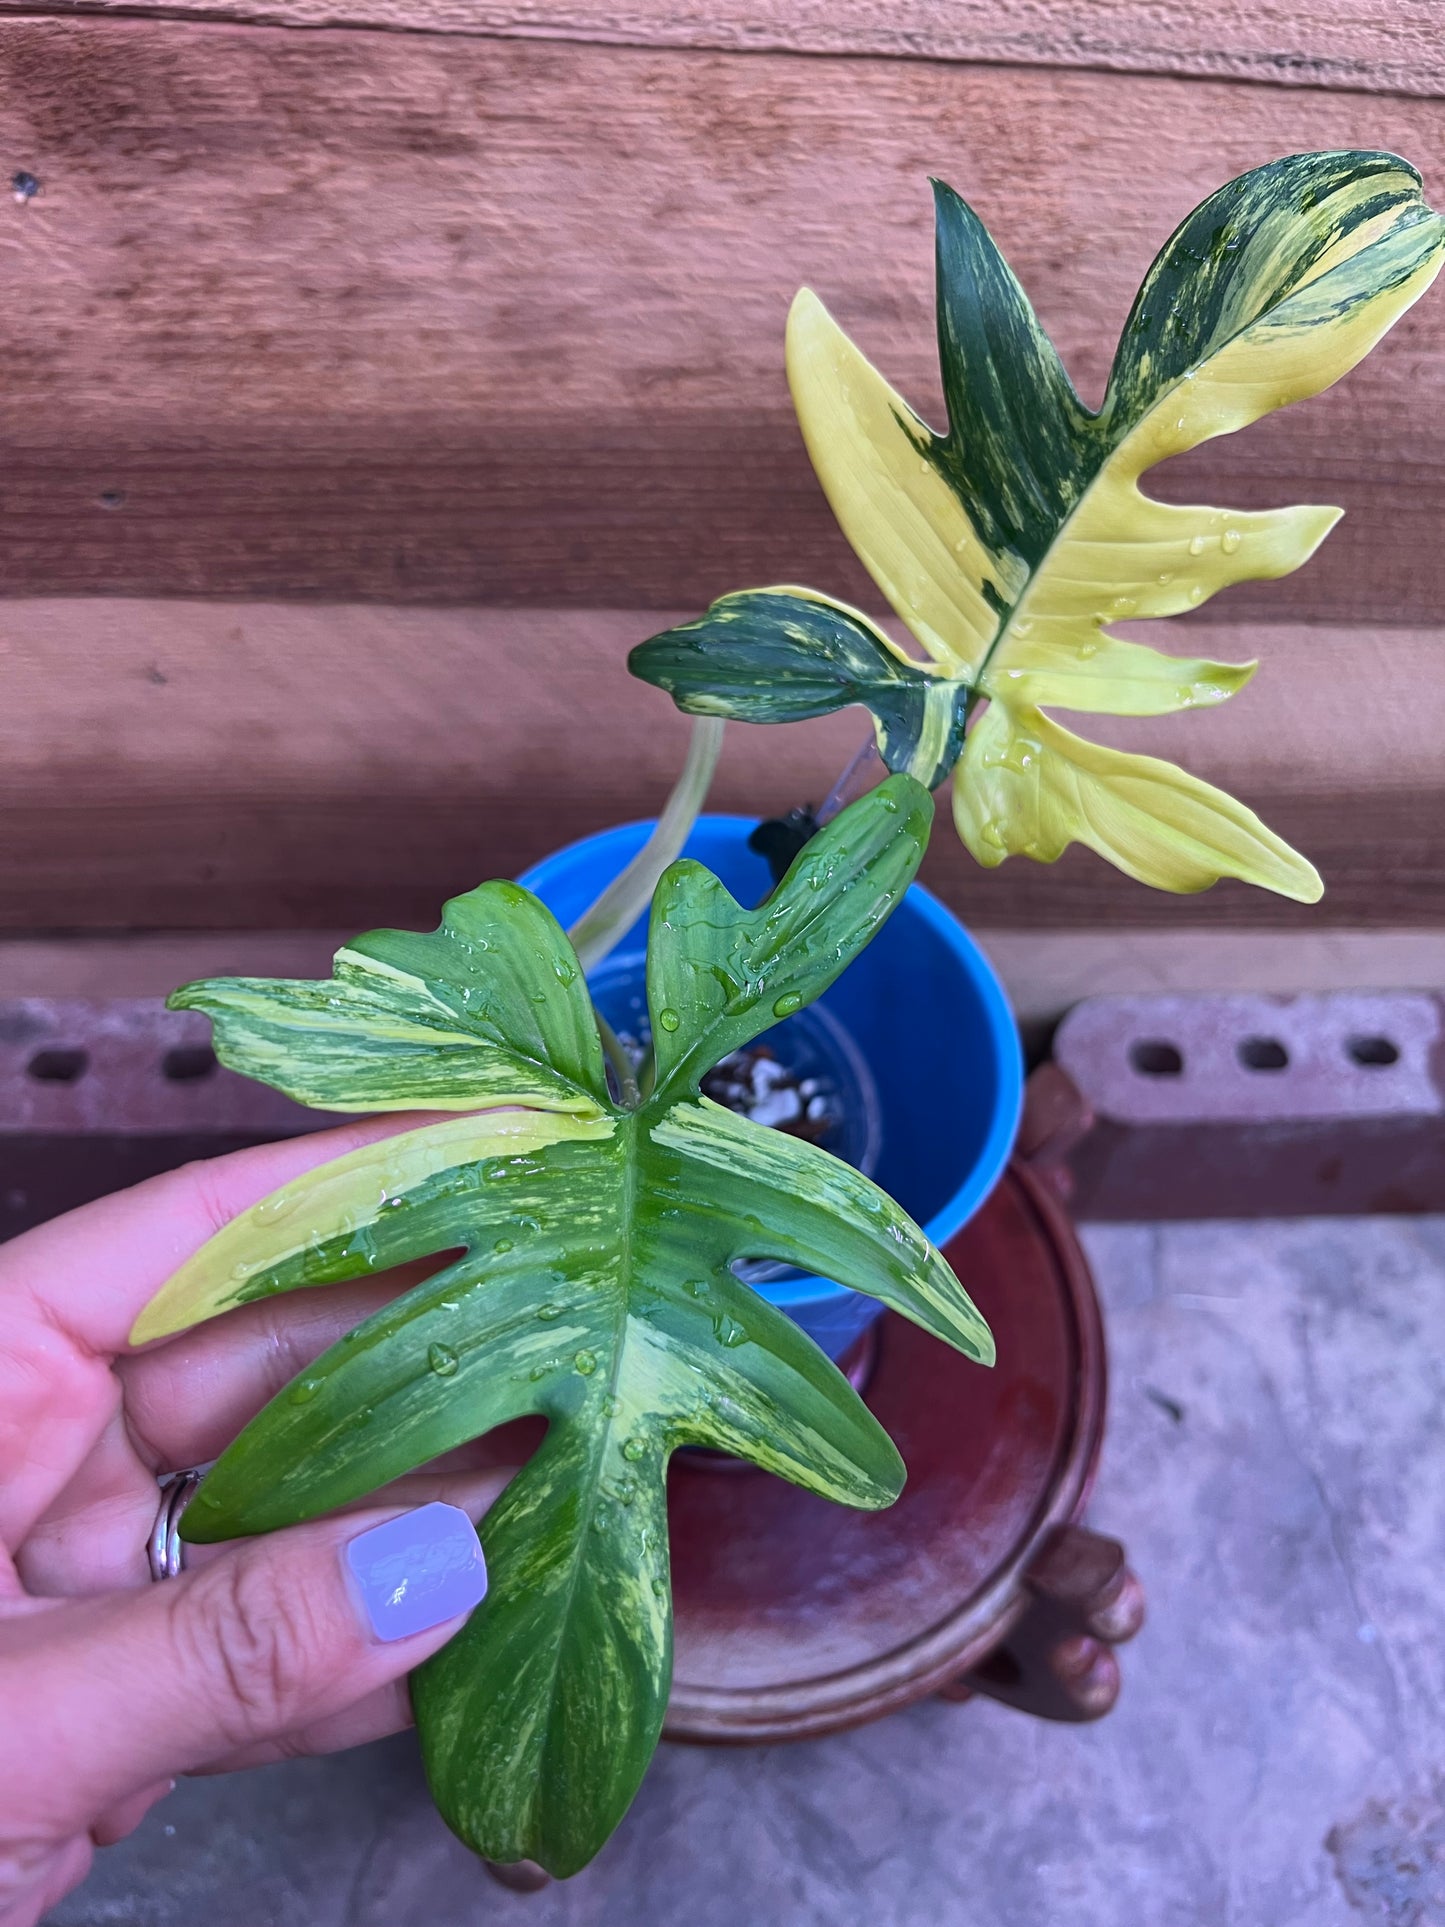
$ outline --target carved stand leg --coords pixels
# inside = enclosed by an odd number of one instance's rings
[[[1005,1640],[971,1671],[941,1689],[941,1697],[960,1701],[978,1693],[1042,1718],[1078,1722],[1096,1719],[1110,1711],[1120,1692],[1120,1672],[1112,1647],[1132,1637],[1144,1621],[1144,1596],[1119,1543],[1078,1525],[1059,1527],[1029,1567],[1024,1580],[1030,1603]]]

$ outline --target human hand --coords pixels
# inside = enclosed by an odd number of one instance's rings
[[[477,1590],[431,1600],[443,1623],[402,1635],[365,1580],[370,1531],[410,1509],[414,1560],[481,1568],[472,1526],[506,1480],[484,1446],[398,1482],[357,1510],[238,1545],[188,1550],[186,1573],[154,1586],[145,1550],[159,1511],[158,1474],[210,1461],[264,1403],[320,1352],[419,1276],[417,1270],[253,1304],[193,1333],[132,1353],[126,1340],[135,1316],[183,1260],[233,1216],[305,1170],[417,1121],[390,1117],[193,1165],[76,1211],[0,1247],[0,1927],[28,1927],[86,1875],[94,1848],[125,1837],[181,1773],[229,1768],[354,1745],[409,1723],[405,1675],[456,1632]]]

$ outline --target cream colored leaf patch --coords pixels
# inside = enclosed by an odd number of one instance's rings
[[[1050,863],[1072,842],[1080,841],[1141,882],[1176,893],[1195,893],[1228,875],[1307,903],[1319,900],[1324,888],[1316,869],[1272,832],[1243,804],[1166,761],[1116,750],[1082,739],[1033,709],[1013,709],[995,703],[970,734],[955,784],[954,815],[961,838],[980,863],[991,868],[1017,852]]]

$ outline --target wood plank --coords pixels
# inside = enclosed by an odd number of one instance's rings
[[[659,622],[651,611],[429,610],[173,601],[56,600],[0,603],[0,929],[346,929],[383,922],[428,926],[444,898],[490,875],[513,874],[557,844],[657,809],[679,765],[687,729],[665,698],[624,675],[625,650]],[[1172,644],[1238,657],[1257,650],[1266,665],[1248,691],[1217,711],[1089,728],[1170,756],[1242,795],[1321,864],[1330,889],[1314,910],[1229,884],[1190,900],[1157,896],[1079,851],[1050,869],[1018,860],[984,874],[941,826],[925,876],[978,926],[1324,927],[1445,926],[1445,815],[1443,631],[1172,626]],[[822,795],[863,732],[853,713],[799,726],[730,730],[713,807],[765,815]],[[1150,639],[1169,641],[1171,625],[1153,624]]]
[[[618,0],[314,0],[76,0],[44,10],[55,14],[106,13],[274,23],[315,28],[339,26],[686,49],[914,58],[1140,72],[1436,96],[1445,92],[1445,66],[1436,0],[1310,0],[1216,0],[1210,8],[1160,7],[1155,0],[907,0]],[[23,0],[0,0],[0,12],[35,13]]]
[[[217,594],[690,609],[731,586],[785,577],[872,600],[816,489],[790,414],[780,356],[785,306],[800,281],[814,284],[901,387],[934,408],[927,169],[949,176],[995,226],[1089,395],[1098,395],[1112,341],[1155,245],[1198,198],[1233,171],[1297,147],[1384,143],[1445,175],[1445,109],[1429,99],[871,57],[841,60],[133,20],[12,18],[0,24],[2,150],[41,179],[40,196],[0,217],[0,315],[7,375],[0,401],[0,577],[8,593]],[[1231,590],[1226,616],[1430,623],[1445,604],[1445,458],[1435,426],[1445,403],[1445,310],[1437,293],[1336,392],[1187,457],[1167,486],[1243,506],[1294,498],[1343,501],[1350,515],[1314,564],[1289,582]]]

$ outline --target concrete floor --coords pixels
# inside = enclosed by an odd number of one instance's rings
[[[988,1704],[925,1704],[861,1733],[748,1753],[663,1749],[624,1828],[586,1874],[541,1896],[512,1896],[490,1882],[431,1812],[408,1735],[347,1757],[183,1786],[51,1916],[54,1926],[219,1927],[511,1927],[1066,1927],[1428,1927],[1445,1916],[1445,1219],[1094,1227],[1086,1235],[1108,1314],[1113,1364],[1112,1426],[1092,1522],[1124,1539],[1150,1596],[1151,1622],[1124,1658],[1126,1689],[1118,1709],[1097,1728],[1050,1728]]]

